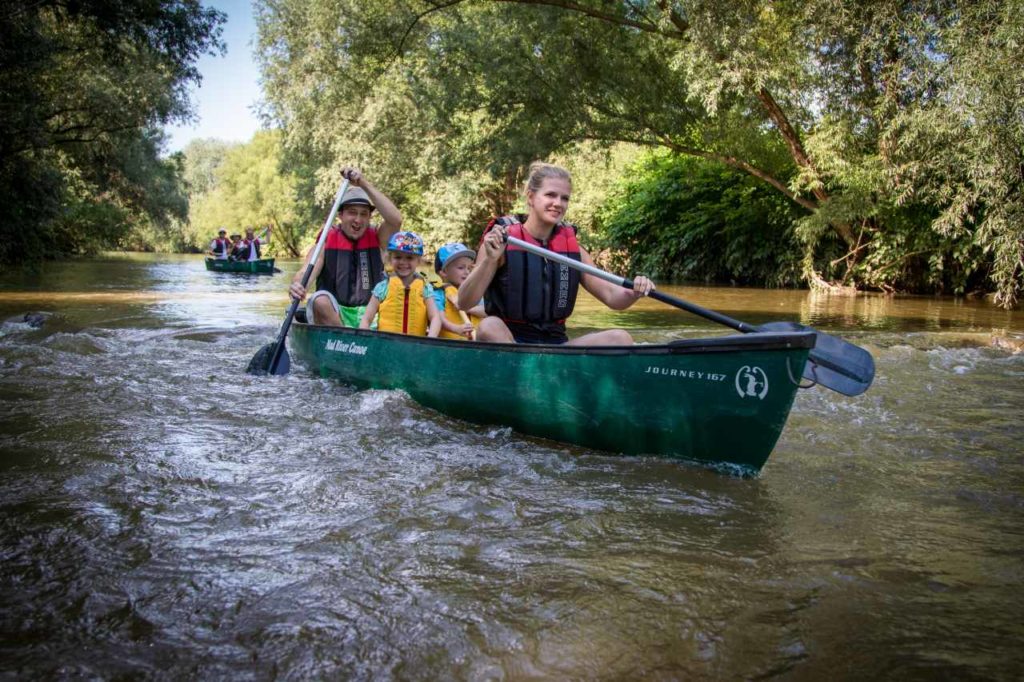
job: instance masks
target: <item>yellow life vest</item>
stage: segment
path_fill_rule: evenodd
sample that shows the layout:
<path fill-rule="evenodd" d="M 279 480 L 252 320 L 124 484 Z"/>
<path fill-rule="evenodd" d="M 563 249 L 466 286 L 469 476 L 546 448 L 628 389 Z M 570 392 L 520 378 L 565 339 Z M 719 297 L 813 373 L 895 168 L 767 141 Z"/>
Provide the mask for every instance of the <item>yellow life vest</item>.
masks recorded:
<path fill-rule="evenodd" d="M 443 313 L 445 318 L 460 327 L 464 324 L 458 308 L 449 298 L 449 292 L 452 297 L 457 297 L 458 287 L 450 283 L 441 285 L 440 289 L 445 293 Z M 447 330 L 442 327 L 438 338 L 467 340 L 464 335 L 454 333 Z M 476 316 L 467 314 L 475 329 L 478 326 L 481 318 Z"/>
<path fill-rule="evenodd" d="M 400 277 L 392 276 L 389 280 L 387 297 L 379 306 L 378 330 L 426 337 L 428 325 L 427 308 L 423 296 L 425 280 L 418 275 L 407 289 Z"/>

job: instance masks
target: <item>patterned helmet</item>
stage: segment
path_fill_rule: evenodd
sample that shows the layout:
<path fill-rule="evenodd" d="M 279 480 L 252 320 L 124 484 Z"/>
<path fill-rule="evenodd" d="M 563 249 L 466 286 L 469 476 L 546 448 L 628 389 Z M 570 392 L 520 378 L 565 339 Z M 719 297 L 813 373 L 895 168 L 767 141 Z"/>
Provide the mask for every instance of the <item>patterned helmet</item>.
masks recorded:
<path fill-rule="evenodd" d="M 399 231 L 390 238 L 387 247 L 388 252 L 399 252 L 422 256 L 424 252 L 424 244 L 422 239 L 417 235 L 410 231 Z"/>

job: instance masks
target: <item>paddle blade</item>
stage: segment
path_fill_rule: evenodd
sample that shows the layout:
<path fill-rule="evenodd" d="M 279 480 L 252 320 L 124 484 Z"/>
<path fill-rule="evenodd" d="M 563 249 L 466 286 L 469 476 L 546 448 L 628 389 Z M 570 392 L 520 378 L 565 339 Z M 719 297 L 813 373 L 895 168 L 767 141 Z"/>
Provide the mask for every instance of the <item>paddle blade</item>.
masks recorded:
<path fill-rule="evenodd" d="M 246 373 L 257 375 L 283 375 L 288 373 L 290 369 L 290 359 L 286 349 L 282 349 L 281 354 L 277 361 L 276 366 L 270 367 L 274 357 L 274 352 L 277 346 L 277 342 L 272 342 L 262 347 L 252 358 L 246 369 Z"/>
<path fill-rule="evenodd" d="M 816 338 L 816 345 L 811 351 L 803 372 L 803 377 L 847 396 L 858 396 L 869 388 L 873 380 L 875 372 L 875 364 L 870 352 L 840 338 L 794 322 L 774 322 L 758 326 L 758 331 L 813 332 Z"/>

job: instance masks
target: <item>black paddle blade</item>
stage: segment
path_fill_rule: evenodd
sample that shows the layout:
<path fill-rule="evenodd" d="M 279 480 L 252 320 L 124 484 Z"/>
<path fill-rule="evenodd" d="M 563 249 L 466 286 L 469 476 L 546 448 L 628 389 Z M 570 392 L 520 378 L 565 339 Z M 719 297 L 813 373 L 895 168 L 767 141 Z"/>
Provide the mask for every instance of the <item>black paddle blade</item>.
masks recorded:
<path fill-rule="evenodd" d="M 281 355 L 278 359 L 275 367 L 271 367 L 277 343 L 273 342 L 262 347 L 252 358 L 246 369 L 246 373 L 257 375 L 283 375 L 288 373 L 290 369 L 290 359 L 286 349 L 282 349 Z"/>
<path fill-rule="evenodd" d="M 803 372 L 803 377 L 847 396 L 856 396 L 866 391 L 872 383 L 875 372 L 875 364 L 872 356 L 867 350 L 848 342 L 810 327 L 793 322 L 774 322 L 758 326 L 758 331 L 813 332 L 816 338 L 816 345 L 810 352 L 808 361 Z"/>

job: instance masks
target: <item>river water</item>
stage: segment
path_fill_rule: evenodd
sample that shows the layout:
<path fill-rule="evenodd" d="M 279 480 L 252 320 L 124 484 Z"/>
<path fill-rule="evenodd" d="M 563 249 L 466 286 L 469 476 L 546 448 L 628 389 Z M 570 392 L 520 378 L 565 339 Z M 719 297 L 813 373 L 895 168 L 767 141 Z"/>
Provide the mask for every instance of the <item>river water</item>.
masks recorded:
<path fill-rule="evenodd" d="M 255 378 L 243 373 L 252 354 L 276 335 L 287 304 L 285 288 L 294 263 L 273 277 L 208 274 L 196 257 L 113 256 L 0 276 L 0 544 L 0 671 L 10 677 L 445 679 L 1020 679 L 1024 674 L 1024 379 L 1024 313 L 1002 311 L 982 302 L 932 298 L 826 297 L 799 291 L 665 287 L 673 293 L 748 322 L 793 319 L 848 338 L 872 351 L 879 370 L 870 392 L 850 399 L 820 388 L 800 392 L 785 432 L 759 478 L 739 478 L 668 460 L 617 457 L 449 419 L 390 391 L 355 392 L 296 367 L 287 377 Z M 574 321 L 578 330 L 623 325 L 642 341 L 723 334 L 728 330 L 650 300 L 615 314 L 584 300 Z M 39 329 L 18 321 L 29 310 L 47 314 Z"/>

